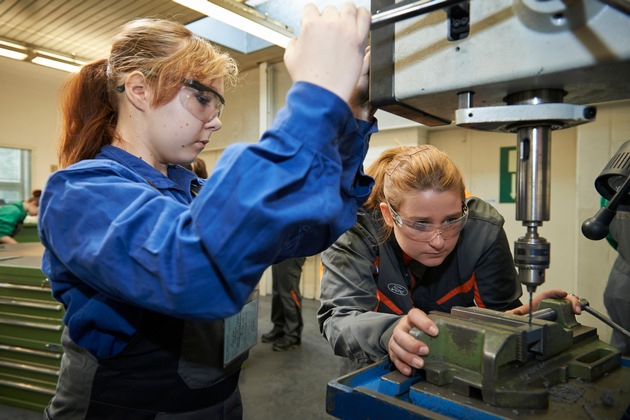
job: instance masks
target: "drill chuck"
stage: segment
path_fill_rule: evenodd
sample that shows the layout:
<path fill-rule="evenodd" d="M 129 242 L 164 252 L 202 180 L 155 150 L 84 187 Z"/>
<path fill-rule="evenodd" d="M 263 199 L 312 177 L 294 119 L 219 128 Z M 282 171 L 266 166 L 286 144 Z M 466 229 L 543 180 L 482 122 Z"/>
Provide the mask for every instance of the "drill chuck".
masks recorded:
<path fill-rule="evenodd" d="M 518 271 L 519 280 L 527 289 L 531 293 L 535 292 L 536 288 L 545 282 L 545 270 L 549 268 L 550 260 L 550 244 L 543 238 L 538 236 L 535 230 L 533 234 L 529 233 L 525 236 L 518 239 L 515 243 L 514 261 Z"/>

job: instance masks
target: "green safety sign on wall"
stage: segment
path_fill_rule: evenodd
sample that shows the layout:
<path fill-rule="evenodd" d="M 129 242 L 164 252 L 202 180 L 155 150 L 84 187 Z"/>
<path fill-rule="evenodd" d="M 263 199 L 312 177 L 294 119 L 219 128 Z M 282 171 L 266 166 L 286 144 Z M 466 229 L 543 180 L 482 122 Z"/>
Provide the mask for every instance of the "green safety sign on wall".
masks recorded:
<path fill-rule="evenodd" d="M 500 186 L 499 203 L 516 203 L 516 163 L 517 155 L 515 146 L 512 147 L 504 147 L 500 148 Z"/>

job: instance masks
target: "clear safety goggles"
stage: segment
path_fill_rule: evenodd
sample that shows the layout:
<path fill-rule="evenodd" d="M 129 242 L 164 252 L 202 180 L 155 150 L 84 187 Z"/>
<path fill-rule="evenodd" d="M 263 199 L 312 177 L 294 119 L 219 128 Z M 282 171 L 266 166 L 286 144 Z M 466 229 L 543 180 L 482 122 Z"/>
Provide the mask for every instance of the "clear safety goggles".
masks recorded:
<path fill-rule="evenodd" d="M 223 96 L 214 89 L 193 80 L 184 80 L 182 89 L 180 91 L 179 96 L 182 106 L 194 116 L 205 123 L 210 121 L 219 116 L 220 116 L 225 106 L 225 100 Z"/>
<path fill-rule="evenodd" d="M 395 224 L 412 240 L 423 242 L 430 242 L 439 234 L 445 240 L 456 237 L 460 233 L 467 221 L 468 213 L 468 208 L 466 204 L 462 202 L 462 216 L 457 218 L 450 219 L 439 225 L 430 224 L 425 222 L 417 221 L 413 221 L 405 219 L 398 214 L 388 202 L 387 205 L 393 217 Z"/>

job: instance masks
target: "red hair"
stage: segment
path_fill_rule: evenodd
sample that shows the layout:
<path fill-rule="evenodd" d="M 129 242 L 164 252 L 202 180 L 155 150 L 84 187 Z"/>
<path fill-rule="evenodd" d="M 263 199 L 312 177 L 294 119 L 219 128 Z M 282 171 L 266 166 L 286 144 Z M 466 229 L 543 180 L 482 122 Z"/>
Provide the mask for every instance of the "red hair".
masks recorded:
<path fill-rule="evenodd" d="M 102 147 L 113 142 L 118 116 L 118 99 L 120 95 L 115 88 L 124 83 L 125 76 L 134 71 L 141 72 L 156 93 L 152 105 L 157 106 L 167 103 L 175 96 L 181 87 L 182 80 L 190 78 L 206 84 L 219 80 L 231 87 L 236 86 L 238 71 L 236 63 L 229 55 L 220 51 L 206 40 L 195 35 L 184 26 L 176 22 L 160 19 L 139 19 L 126 24 L 114 38 L 109 58 L 95 61 L 86 65 L 77 73 L 71 76 L 63 86 L 61 101 L 62 121 L 61 134 L 58 152 L 60 168 L 66 167 L 81 160 L 94 158 Z"/>

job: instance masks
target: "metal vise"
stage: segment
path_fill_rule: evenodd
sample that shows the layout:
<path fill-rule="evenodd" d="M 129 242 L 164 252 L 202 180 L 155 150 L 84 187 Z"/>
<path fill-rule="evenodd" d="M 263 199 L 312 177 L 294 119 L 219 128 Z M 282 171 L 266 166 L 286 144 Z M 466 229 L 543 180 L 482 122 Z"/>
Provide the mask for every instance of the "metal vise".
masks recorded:
<path fill-rule="evenodd" d="M 437 385 L 460 395 L 479 398 L 484 402 L 498 407 L 536 409 L 548 407 L 549 389 L 558 384 L 566 383 L 571 379 L 577 379 L 583 382 L 592 382 L 621 365 L 621 355 L 619 350 L 599 340 L 595 328 L 583 326 L 576 321 L 569 302 L 550 299 L 542 301 L 531 325 L 526 317 L 480 308 L 454 307 L 450 313 L 432 312 L 428 315 L 438 326 L 440 332 L 435 338 L 413 329 L 412 334 L 430 347 L 430 354 L 425 359 L 425 367 L 419 372 L 425 379 L 412 386 L 422 388 L 430 384 Z"/>

